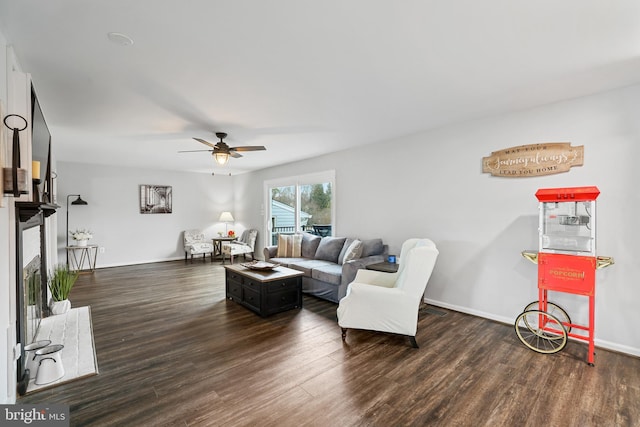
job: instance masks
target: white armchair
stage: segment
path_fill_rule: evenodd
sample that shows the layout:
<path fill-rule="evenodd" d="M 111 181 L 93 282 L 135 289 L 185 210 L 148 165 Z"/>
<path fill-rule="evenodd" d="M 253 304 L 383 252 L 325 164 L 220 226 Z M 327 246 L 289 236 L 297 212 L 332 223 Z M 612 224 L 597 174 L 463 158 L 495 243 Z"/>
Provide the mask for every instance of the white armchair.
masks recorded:
<path fill-rule="evenodd" d="M 358 270 L 354 281 L 349 284 L 346 296 L 340 300 L 337 312 L 339 325 L 342 329 L 342 340 L 346 339 L 347 329 L 361 329 L 408 335 L 414 348 L 419 348 L 415 338 L 417 328 L 418 312 L 423 295 L 439 254 L 435 244 L 430 239 L 414 239 L 406 240 L 401 249 L 398 272 L 394 273 L 387 273 L 370 270 Z"/>
<path fill-rule="evenodd" d="M 234 256 L 241 255 L 246 258 L 246 254 L 251 254 L 252 260 L 255 259 L 254 254 L 256 238 L 257 238 L 257 229 L 248 229 L 243 232 L 240 238 L 236 241 L 223 244 L 222 248 L 223 262 L 224 263 L 226 256 L 229 256 L 231 264 L 233 263 Z"/>
<path fill-rule="evenodd" d="M 206 240 L 204 234 L 201 230 L 192 229 L 183 231 L 183 242 L 185 254 L 185 263 L 187 260 L 187 256 L 191 255 L 191 261 L 193 261 L 193 256 L 201 254 L 203 255 L 203 261 L 205 260 L 207 254 L 213 254 L 213 246 L 212 242 Z"/>

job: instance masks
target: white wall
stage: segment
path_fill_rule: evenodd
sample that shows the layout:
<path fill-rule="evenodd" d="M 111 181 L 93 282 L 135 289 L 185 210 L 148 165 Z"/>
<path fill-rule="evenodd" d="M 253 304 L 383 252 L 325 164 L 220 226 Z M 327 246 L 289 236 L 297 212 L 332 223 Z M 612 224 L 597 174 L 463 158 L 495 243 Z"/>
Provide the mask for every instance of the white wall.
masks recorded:
<path fill-rule="evenodd" d="M 80 194 L 89 205 L 83 206 L 69 205 L 69 229 L 89 228 L 95 237 L 89 242 L 105 248 L 104 253 L 98 254 L 97 267 L 104 267 L 153 262 L 184 258 L 181 231 L 191 228 L 202 228 L 208 237 L 214 237 L 218 231 L 224 231 L 225 225 L 216 221 L 223 210 L 233 211 L 233 197 L 230 177 L 113 166 L 103 166 L 64 162 L 57 162 L 57 204 L 62 207 L 57 212 L 59 260 L 64 263 L 66 255 L 63 250 L 66 243 L 66 212 L 67 194 Z M 140 184 L 172 186 L 173 202 L 171 214 L 139 214 L 139 188 Z M 77 198 L 70 197 L 69 203 Z"/>
<path fill-rule="evenodd" d="M 635 219 L 640 208 L 640 173 L 636 165 L 640 152 L 640 122 L 637 117 L 640 107 L 640 85 L 529 110 L 452 126 L 371 146 L 346 151 L 235 177 L 236 210 L 244 213 L 248 221 L 262 224 L 262 184 L 264 180 L 332 169 L 336 169 L 336 235 L 370 238 L 380 236 L 389 244 L 391 253 L 398 253 L 402 242 L 409 237 L 430 237 L 439 246 L 440 256 L 426 293 L 428 302 L 511 324 L 527 303 L 537 299 L 537 267 L 519 255 L 523 249 L 537 249 L 538 202 L 534 194 L 538 188 L 595 185 L 602 191 L 598 201 L 598 254 L 615 257 L 616 265 L 597 272 L 596 299 L 596 345 L 640 356 L 640 311 L 636 308 L 640 297 L 640 263 L 636 261 L 635 244 L 640 236 Z M 585 164 L 563 174 L 531 178 L 498 178 L 481 173 L 481 159 L 496 150 L 524 144 L 567 141 L 585 147 Z M 553 293 L 552 298 L 566 309 L 575 322 L 587 324 L 587 297 Z M 262 227 L 259 247 L 264 245 Z"/>

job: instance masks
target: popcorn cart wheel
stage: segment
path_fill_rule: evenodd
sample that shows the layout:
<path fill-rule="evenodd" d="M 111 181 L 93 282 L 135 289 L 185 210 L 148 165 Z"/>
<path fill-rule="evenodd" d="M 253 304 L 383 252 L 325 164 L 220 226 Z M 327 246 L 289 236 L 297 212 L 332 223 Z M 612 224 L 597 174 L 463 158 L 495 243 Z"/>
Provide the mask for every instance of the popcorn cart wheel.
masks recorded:
<path fill-rule="evenodd" d="M 561 321 L 556 317 L 545 311 L 534 309 L 525 311 L 518 316 L 514 325 L 516 334 L 522 343 L 530 349 L 539 353 L 548 354 L 559 352 L 567 345 L 567 331 Z"/>
<path fill-rule="evenodd" d="M 560 320 L 568 335 L 571 331 L 571 320 L 567 312 L 561 307 L 553 302 L 548 301 L 546 302 L 547 306 L 545 311 L 559 320 Z M 541 303 L 537 300 L 532 302 L 525 307 L 523 311 L 537 310 Z"/>

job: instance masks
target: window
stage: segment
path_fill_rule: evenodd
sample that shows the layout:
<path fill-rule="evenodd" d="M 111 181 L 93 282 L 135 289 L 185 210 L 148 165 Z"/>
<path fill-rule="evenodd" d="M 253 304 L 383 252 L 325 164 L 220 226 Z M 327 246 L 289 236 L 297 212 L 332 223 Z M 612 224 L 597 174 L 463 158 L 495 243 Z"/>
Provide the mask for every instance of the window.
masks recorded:
<path fill-rule="evenodd" d="M 322 236 L 328 236 L 333 235 L 334 229 L 335 203 L 334 205 L 335 171 L 314 174 L 273 180 L 265 181 L 266 216 L 265 235 L 271 234 L 271 244 L 277 244 L 277 234 L 291 234 L 304 231 Z"/>

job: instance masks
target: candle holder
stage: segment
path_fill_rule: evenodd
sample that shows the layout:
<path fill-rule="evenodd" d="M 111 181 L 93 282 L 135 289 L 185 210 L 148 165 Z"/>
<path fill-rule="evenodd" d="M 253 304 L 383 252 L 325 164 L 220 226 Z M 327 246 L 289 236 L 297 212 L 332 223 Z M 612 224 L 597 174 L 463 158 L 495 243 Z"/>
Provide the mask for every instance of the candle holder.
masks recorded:
<path fill-rule="evenodd" d="M 40 198 L 39 185 L 42 181 L 39 179 L 32 179 L 32 201 L 35 202 L 40 202 Z"/>
<path fill-rule="evenodd" d="M 22 116 L 15 114 L 10 114 L 4 117 L 3 121 L 6 127 L 12 130 L 12 168 L 3 168 L 4 194 L 11 194 L 15 197 L 20 197 L 20 194 L 26 194 L 28 190 L 27 174 L 25 169 L 20 168 L 20 144 L 19 133 L 27 128 L 27 121 Z M 24 121 L 24 126 L 21 128 L 9 126 L 8 119 L 16 117 Z"/>
<path fill-rule="evenodd" d="M 28 194 L 27 174 L 27 170 L 19 168 L 3 168 L 4 192 L 5 194 L 12 195 L 16 197 L 22 194 Z M 14 179 L 14 171 L 15 173 L 15 182 Z"/>

